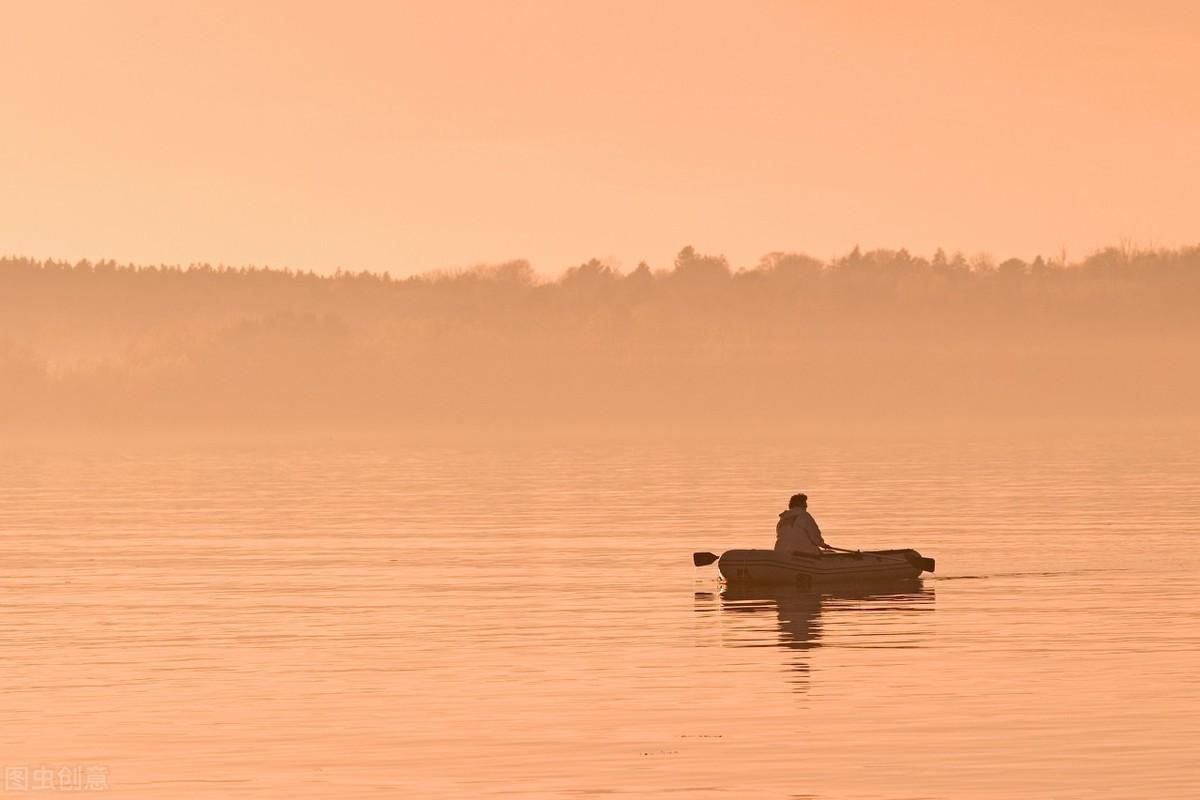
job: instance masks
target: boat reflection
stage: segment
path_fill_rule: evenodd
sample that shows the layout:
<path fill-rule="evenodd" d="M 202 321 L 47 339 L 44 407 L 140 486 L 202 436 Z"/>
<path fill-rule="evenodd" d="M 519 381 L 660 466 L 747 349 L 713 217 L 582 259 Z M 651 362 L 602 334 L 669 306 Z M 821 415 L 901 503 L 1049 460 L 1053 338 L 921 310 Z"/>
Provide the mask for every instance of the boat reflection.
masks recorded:
<path fill-rule="evenodd" d="M 789 587 L 726 586 L 719 595 L 703 592 L 696 594 L 697 610 L 710 611 L 718 601 L 720 614 L 734 624 L 721 626 L 721 645 L 727 647 L 769 647 L 800 651 L 788 661 L 796 679 L 792 682 L 797 691 L 807 691 L 811 654 L 807 652 L 821 647 L 920 647 L 922 626 L 917 626 L 910 614 L 933 610 L 934 590 L 919 579 L 909 579 L 862 587 L 830 588 L 812 592 Z"/>

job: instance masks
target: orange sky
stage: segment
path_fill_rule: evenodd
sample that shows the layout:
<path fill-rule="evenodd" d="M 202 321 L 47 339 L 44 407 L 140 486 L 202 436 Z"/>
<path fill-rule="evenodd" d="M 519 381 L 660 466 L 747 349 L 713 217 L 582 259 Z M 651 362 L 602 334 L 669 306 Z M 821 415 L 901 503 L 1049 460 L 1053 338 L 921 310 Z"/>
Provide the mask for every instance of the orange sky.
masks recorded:
<path fill-rule="evenodd" d="M 642 258 L 663 266 L 684 243 L 747 265 L 769 250 L 796 249 L 824 257 L 860 245 L 992 252 L 998 256 L 1084 251 L 1122 239 L 1171 246 L 1198 241 L 1196 186 L 1200 186 L 1200 4 L 1192 2 L 753 2 L 441 2 L 424 3 L 48 2 L 5 5 L 0 35 L 0 175 L 0 252 L 70 259 L 112 257 L 121 261 L 253 263 L 330 270 L 339 265 L 404 273 L 523 257 L 547 275 L 596 255 L 630 269 Z"/>

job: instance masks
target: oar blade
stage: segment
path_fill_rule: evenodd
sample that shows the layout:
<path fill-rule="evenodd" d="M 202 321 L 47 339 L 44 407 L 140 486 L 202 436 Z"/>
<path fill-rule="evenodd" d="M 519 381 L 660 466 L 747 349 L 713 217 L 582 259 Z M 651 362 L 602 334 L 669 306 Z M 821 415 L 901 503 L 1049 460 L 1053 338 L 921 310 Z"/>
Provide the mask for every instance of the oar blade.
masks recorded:
<path fill-rule="evenodd" d="M 715 562 L 718 560 L 719 556 L 710 552 L 695 552 L 693 555 L 693 562 L 696 567 L 701 567 L 706 566 Z"/>

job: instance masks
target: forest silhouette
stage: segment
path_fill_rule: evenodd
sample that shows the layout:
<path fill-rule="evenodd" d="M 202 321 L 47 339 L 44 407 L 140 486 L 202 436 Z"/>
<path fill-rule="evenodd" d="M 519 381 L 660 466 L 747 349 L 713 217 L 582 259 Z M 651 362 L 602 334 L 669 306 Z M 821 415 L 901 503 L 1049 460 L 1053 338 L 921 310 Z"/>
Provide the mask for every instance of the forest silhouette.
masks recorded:
<path fill-rule="evenodd" d="M 642 264 L 625 275 L 596 259 L 569 269 L 557 280 L 542 279 L 523 261 L 395 279 L 385 274 L 340 272 L 330 276 L 279 269 L 118 265 L 111 261 L 68 263 L 11 257 L 0 259 L 0 410 L 6 428 L 232 426 L 404 429 L 562 426 L 805 425 L 873 420 L 1111 419 L 1191 418 L 1200 404 L 1196 372 L 1200 327 L 1200 246 L 1171 250 L 1110 247 L 1075 263 L 936 254 L 926 259 L 901 250 L 855 251 L 826 261 L 795 253 L 773 252 L 746 269 L 686 247 L 668 270 Z"/>

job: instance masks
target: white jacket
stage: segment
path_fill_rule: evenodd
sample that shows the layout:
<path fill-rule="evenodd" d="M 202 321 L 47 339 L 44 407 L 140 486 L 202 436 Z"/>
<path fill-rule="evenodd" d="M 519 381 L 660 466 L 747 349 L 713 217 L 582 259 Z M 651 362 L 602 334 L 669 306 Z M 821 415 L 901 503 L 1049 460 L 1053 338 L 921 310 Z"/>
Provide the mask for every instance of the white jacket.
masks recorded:
<path fill-rule="evenodd" d="M 825 543 L 815 520 L 805 509 L 793 508 L 781 513 L 777 526 L 777 537 L 774 550 L 788 555 L 796 551 L 815 555 L 820 553 L 820 547 Z"/>

